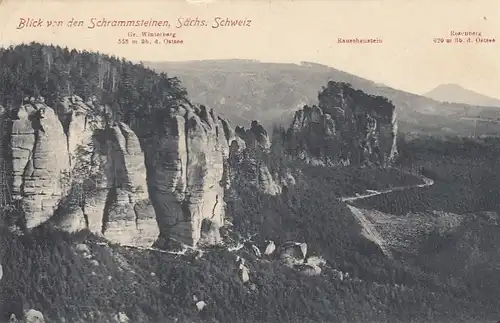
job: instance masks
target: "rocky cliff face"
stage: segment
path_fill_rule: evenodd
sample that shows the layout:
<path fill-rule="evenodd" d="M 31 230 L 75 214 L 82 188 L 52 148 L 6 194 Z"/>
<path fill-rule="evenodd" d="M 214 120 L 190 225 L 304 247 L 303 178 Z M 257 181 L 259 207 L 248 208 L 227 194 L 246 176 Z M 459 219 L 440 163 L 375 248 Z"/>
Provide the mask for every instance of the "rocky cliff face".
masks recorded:
<path fill-rule="evenodd" d="M 360 165 L 367 164 L 386 165 L 397 156 L 396 137 L 397 123 L 393 104 L 383 97 L 370 95 L 358 90 L 353 89 L 350 85 L 345 83 L 329 82 L 327 86 L 318 96 L 319 104 L 311 107 L 307 106 L 296 112 L 294 119 L 288 131 L 288 139 L 291 150 L 303 159 L 313 163 L 329 165 L 334 164 L 353 164 Z"/>
<path fill-rule="evenodd" d="M 113 123 L 109 110 L 91 99 L 84 103 L 78 96 L 62 98 L 55 106 L 55 111 L 40 101 L 33 100 L 8 114 L 3 108 L 1 122 L 2 146 L 0 158 L 6 166 L 2 172 L 7 180 L 3 192 L 4 203 L 18 205 L 7 217 L 9 225 L 17 225 L 24 229 L 30 229 L 47 222 L 62 229 L 74 232 L 85 228 L 114 242 L 131 245 L 149 246 L 160 236 L 194 246 L 199 242 L 214 244 L 220 242 L 219 228 L 224 224 L 224 191 L 228 186 L 227 163 L 230 141 L 239 142 L 244 146 L 247 142 L 238 135 L 225 120 L 218 118 L 204 107 L 184 106 L 163 110 L 156 120 L 157 124 L 153 138 L 146 139 L 146 158 L 136 135 L 125 123 Z M 266 147 L 267 134 L 259 139 Z"/>
<path fill-rule="evenodd" d="M 133 131 L 124 123 L 113 123 L 110 119 L 109 111 L 95 106 L 93 102 L 84 103 L 75 96 L 70 102 L 66 99 L 61 102 L 63 124 L 67 129 L 68 147 L 72 169 L 72 191 L 62 205 L 61 216 L 56 219 L 57 225 L 70 231 L 80 230 L 86 227 L 94 233 L 104 235 L 108 240 L 128 245 L 151 246 L 158 237 L 159 231 L 154 211 L 149 199 L 145 161 L 139 140 Z M 90 111 L 100 111 L 97 116 Z"/>
<path fill-rule="evenodd" d="M 108 178 L 108 193 L 103 216 L 103 226 L 102 231 L 105 237 L 110 240 L 132 245 L 151 246 L 158 237 L 159 230 L 156 220 L 155 213 L 149 199 L 144 156 L 138 139 L 134 132 L 123 122 L 108 128 L 107 142 Z"/>
<path fill-rule="evenodd" d="M 158 128 L 150 145 L 149 160 L 151 195 L 162 235 L 189 245 L 196 245 L 201 239 L 215 244 L 220 240 L 219 229 L 224 224 L 224 161 L 229 152 L 223 125 L 212 110 L 208 111 L 205 107 L 182 106 L 164 112 L 158 119 Z"/>
<path fill-rule="evenodd" d="M 13 213 L 7 221 L 10 224 L 17 223 L 24 228 L 32 228 L 48 220 L 52 215 L 62 197 L 67 193 L 68 189 L 65 180 L 70 169 L 66 138 L 61 124 L 53 109 L 44 104 L 42 100 L 33 101 L 23 105 L 16 110 L 4 113 L 2 119 L 3 130 L 2 147 L 2 153 L 4 162 L 5 182 L 3 192 L 5 202 L 10 202 L 18 209 L 24 210 L 24 216 L 20 217 L 20 213 Z"/>
<path fill-rule="evenodd" d="M 30 229 L 44 223 L 48 222 L 68 231 L 76 231 L 86 228 L 115 242 L 134 245 L 150 245 L 157 239 L 159 231 L 154 212 L 149 200 L 144 159 L 139 140 L 128 126 L 122 123 L 116 125 L 106 121 L 105 109 L 94 105 L 92 101 L 84 103 L 79 97 L 68 97 L 62 99 L 56 106 L 57 114 L 40 99 L 33 100 L 17 109 L 2 114 L 2 159 L 6 165 L 3 172 L 7 183 L 3 188 L 4 203 L 15 206 L 8 214 L 6 222 L 10 225 L 16 225 L 23 229 Z"/>
<path fill-rule="evenodd" d="M 250 185 L 267 194 L 274 195 L 281 193 L 281 188 L 280 181 L 278 174 L 271 174 L 266 162 L 269 157 L 269 150 L 271 146 L 269 136 L 263 126 L 256 121 L 252 121 L 250 128 L 246 129 L 242 127 L 236 127 L 235 133 L 239 140 L 235 140 L 230 143 L 230 157 L 229 161 L 231 176 L 231 182 L 238 182 L 242 185 Z M 239 141 L 244 141 L 244 145 L 240 145 Z"/>
<path fill-rule="evenodd" d="M 71 192 L 62 205 L 60 212 L 62 216 L 56 219 L 59 226 L 69 231 L 75 231 L 87 227 L 92 233 L 101 234 L 103 227 L 103 216 L 105 207 L 112 181 L 112 155 L 108 153 L 108 141 L 110 132 L 106 132 L 108 116 L 105 109 L 94 100 L 84 101 L 76 96 L 61 99 L 56 108 L 66 134 L 68 142 L 67 146 L 71 165 Z"/>
<path fill-rule="evenodd" d="M 264 150 L 262 151 L 267 151 L 271 148 L 271 143 L 267 132 L 263 126 L 257 121 L 253 120 L 249 129 L 245 129 L 245 128 L 237 126 L 235 129 L 235 134 L 245 142 L 245 146 L 250 148 Z"/>

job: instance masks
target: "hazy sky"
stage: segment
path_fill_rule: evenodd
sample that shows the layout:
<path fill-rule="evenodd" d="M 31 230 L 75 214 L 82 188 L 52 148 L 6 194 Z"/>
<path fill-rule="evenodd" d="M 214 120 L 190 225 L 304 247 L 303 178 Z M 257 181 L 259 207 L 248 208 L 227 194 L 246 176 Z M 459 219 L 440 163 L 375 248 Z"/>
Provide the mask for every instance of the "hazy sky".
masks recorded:
<path fill-rule="evenodd" d="M 275 62 L 291 62 L 310 61 L 328 65 L 397 88 L 417 93 L 423 93 L 442 83 L 455 83 L 490 96 L 500 97 L 500 0 L 467 0 L 413 1 L 406 0 L 296 1 L 213 1 L 202 3 L 189 3 L 185 1 L 67 1 L 4 0 L 0 7 L 0 43 L 5 45 L 34 41 L 64 45 L 72 48 L 96 50 L 125 57 L 132 60 L 152 60 L 156 61 L 241 58 Z M 158 32 L 175 32 L 184 44 L 118 44 L 118 40 L 126 38 L 129 32 L 140 34 L 145 31 Z M 91 18 L 113 20 L 148 19 L 169 20 L 171 27 L 105 27 L 89 29 Z M 432 41 L 437 37 L 450 37 L 450 31 L 481 32 L 483 38 L 496 38 L 496 43 L 470 44 L 437 44 Z M 211 28 L 216 17 L 252 20 L 249 26 Z M 176 28 L 177 19 L 196 18 L 207 20 L 208 27 L 190 27 Z M 339 38 L 381 38 L 382 44 L 337 44 Z M 43 27 L 17 29 L 21 18 L 43 19 Z M 84 21 L 84 26 L 69 28 L 65 23 L 73 18 Z M 47 27 L 47 20 L 64 20 L 64 27 Z"/>

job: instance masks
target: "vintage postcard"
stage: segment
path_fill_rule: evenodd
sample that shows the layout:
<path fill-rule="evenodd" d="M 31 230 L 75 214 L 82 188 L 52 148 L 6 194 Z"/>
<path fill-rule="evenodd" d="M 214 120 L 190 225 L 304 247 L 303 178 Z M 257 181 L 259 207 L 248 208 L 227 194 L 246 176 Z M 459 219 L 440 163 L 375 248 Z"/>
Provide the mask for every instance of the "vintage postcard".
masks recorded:
<path fill-rule="evenodd" d="M 306 0 L 72 1 L 4 0 L 0 2 L 0 322 L 231 323 L 386 323 L 459 323 L 500 322 L 500 1 Z"/>

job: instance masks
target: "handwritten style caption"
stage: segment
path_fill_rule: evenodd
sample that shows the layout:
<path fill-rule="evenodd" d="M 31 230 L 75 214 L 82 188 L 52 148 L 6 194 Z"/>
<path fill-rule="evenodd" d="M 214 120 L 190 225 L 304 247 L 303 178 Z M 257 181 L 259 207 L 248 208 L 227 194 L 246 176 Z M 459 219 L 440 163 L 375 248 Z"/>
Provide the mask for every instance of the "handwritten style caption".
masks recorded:
<path fill-rule="evenodd" d="M 197 28 L 208 28 L 212 29 L 233 28 L 243 28 L 252 26 L 252 20 L 246 18 L 240 19 L 236 19 L 229 17 L 221 17 L 217 16 L 210 19 L 201 19 L 198 17 L 179 17 L 174 20 L 142 19 L 120 20 L 105 18 L 97 18 L 93 17 L 86 20 L 80 20 L 73 18 L 66 20 L 49 20 L 38 17 L 20 18 L 17 25 L 17 30 L 36 28 L 84 28 L 94 30 L 94 29 L 113 28 L 117 29 L 122 27 L 129 28 L 143 28 L 146 30 L 139 32 L 129 31 L 118 38 L 116 43 L 125 45 L 130 44 L 183 44 L 184 40 L 179 37 L 176 32 L 166 32 L 165 29 L 174 28 L 178 29 Z"/>
<path fill-rule="evenodd" d="M 226 27 L 252 27 L 252 20 L 247 18 L 241 19 L 235 19 L 228 17 L 215 17 L 209 20 L 205 19 L 186 17 L 179 17 L 173 23 L 169 20 L 145 19 L 119 20 L 104 18 L 98 18 L 92 17 L 86 21 L 73 18 L 69 20 L 50 20 L 39 18 L 20 18 L 16 29 L 35 28 L 71 27 L 93 29 L 115 27 L 158 27 L 169 28 L 173 27 L 177 28 L 196 27 L 210 27 L 214 29 Z"/>

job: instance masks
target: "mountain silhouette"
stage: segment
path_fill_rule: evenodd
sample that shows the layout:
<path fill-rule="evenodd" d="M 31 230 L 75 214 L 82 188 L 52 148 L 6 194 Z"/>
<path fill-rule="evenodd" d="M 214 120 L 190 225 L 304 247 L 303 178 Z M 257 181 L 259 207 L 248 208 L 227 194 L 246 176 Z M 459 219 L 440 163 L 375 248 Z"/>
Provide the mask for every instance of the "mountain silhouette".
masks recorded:
<path fill-rule="evenodd" d="M 490 97 L 465 88 L 457 84 L 443 84 L 438 86 L 432 90 L 423 95 L 427 97 L 438 101 L 446 102 L 465 103 L 463 104 L 482 106 L 500 107 L 500 99 Z"/>
<path fill-rule="evenodd" d="M 143 62 L 144 65 L 161 72 L 166 72 L 172 76 L 178 77 L 186 88 L 190 98 L 193 102 L 212 107 L 221 115 L 237 125 L 245 125 L 252 120 L 259 120 L 266 128 L 275 124 L 289 124 L 293 117 L 293 113 L 304 106 L 316 104 L 318 91 L 330 80 L 349 83 L 354 87 L 367 93 L 386 97 L 395 105 L 398 118 L 400 131 L 405 132 L 445 135 L 491 135 L 500 132 L 500 125 L 489 120 L 496 120 L 500 115 L 497 108 L 437 101 L 430 98 L 389 87 L 328 66 L 304 61 L 299 64 L 261 62 L 257 60 L 212 60 L 173 62 Z M 474 123 L 475 118 L 487 121 L 484 123 Z"/>

